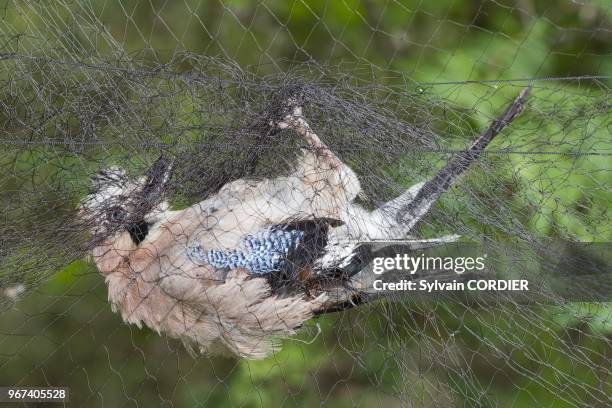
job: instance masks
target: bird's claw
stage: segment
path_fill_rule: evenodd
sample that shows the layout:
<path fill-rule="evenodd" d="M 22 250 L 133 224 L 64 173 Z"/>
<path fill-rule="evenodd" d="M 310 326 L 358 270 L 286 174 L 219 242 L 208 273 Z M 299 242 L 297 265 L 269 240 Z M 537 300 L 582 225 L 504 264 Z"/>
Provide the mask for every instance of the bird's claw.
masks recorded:
<path fill-rule="evenodd" d="M 296 129 L 305 122 L 303 115 L 303 109 L 302 107 L 295 98 L 288 98 L 286 102 L 285 109 L 282 110 L 290 113 L 285 114 L 281 120 L 276 122 L 272 120 L 270 123 L 271 126 L 274 126 L 280 129 Z"/>

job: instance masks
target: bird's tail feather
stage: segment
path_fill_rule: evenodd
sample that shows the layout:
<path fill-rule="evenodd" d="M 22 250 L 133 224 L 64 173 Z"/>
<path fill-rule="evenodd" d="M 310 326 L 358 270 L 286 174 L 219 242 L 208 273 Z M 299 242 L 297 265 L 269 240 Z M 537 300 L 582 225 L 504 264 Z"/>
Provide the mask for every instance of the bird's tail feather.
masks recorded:
<path fill-rule="evenodd" d="M 404 238 L 429 211 L 431 207 L 443 193 L 449 189 L 456 181 L 480 156 L 490 142 L 521 113 L 528 95 L 531 89 L 531 85 L 523 89 L 502 115 L 492 121 L 489 127 L 472 144 L 466 151 L 461 152 L 454 157 L 432 178 L 426 182 L 414 185 L 401 195 L 385 204 L 371 213 L 356 210 L 346 213 L 360 217 L 349 217 L 345 225 L 334 230 L 325 256 L 319 264 L 340 267 L 346 279 L 346 286 L 337 290 L 336 296 L 330 296 L 330 303 L 318 312 L 323 313 L 346 309 L 388 294 L 377 290 L 373 283 L 382 276 L 374 273 L 370 261 L 376 257 L 398 254 L 397 242 L 382 243 L 378 248 L 372 243 L 358 243 L 348 244 L 342 241 L 354 236 L 358 237 L 374 234 L 376 239 L 394 240 Z M 427 240 L 406 240 L 401 242 L 404 246 L 403 250 L 412 251 L 455 241 L 459 236 L 452 235 L 445 237 Z M 454 272 L 428 271 L 426 278 L 437 280 L 467 278 L 467 275 L 459 275 Z M 413 273 L 409 279 L 424 279 Z"/>
<path fill-rule="evenodd" d="M 448 190 L 457 180 L 481 155 L 490 142 L 522 112 L 528 95 L 531 89 L 531 85 L 522 90 L 512 103 L 506 109 L 503 114 L 493 120 L 490 125 L 471 145 L 468 149 L 457 154 L 433 177 L 425 182 L 415 184 L 399 196 L 370 213 L 356 206 L 349 206 L 343 220 L 346 224 L 331 230 L 330 237 L 326 250 L 326 254 L 319 260 L 319 266 L 326 268 L 334 266 L 344 268 L 352 262 L 361 245 L 346 243 L 352 239 L 364 241 L 368 239 L 387 240 L 395 240 L 405 238 L 419 221 L 427 214 L 432 206 L 444 192 Z M 429 240 L 419 240 L 423 244 L 430 243 L 434 244 L 447 242 L 448 236 L 439 239 Z"/>

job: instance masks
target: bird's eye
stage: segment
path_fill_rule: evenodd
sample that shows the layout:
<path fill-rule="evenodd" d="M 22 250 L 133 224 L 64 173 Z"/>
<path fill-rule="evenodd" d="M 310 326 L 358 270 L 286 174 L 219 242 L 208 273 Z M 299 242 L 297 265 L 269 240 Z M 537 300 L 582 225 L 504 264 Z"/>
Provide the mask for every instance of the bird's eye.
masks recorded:
<path fill-rule="evenodd" d="M 107 210 L 107 220 L 114 223 L 119 223 L 124 221 L 125 219 L 125 210 L 118 206 L 114 206 L 116 207 L 112 207 Z"/>

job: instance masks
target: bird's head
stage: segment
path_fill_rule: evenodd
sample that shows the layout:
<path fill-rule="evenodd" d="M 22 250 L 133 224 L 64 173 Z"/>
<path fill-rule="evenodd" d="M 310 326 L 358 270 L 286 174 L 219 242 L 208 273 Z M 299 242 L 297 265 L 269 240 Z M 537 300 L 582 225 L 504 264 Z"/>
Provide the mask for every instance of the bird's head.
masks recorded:
<path fill-rule="evenodd" d="M 93 234 L 94 242 L 100 242 L 124 232 L 128 232 L 133 242 L 137 245 L 145 239 L 151 226 L 158 222 L 162 214 L 168 210 L 168 204 L 164 199 L 164 192 L 171 175 L 172 167 L 172 162 L 162 155 L 144 175 L 138 179 L 130 178 L 122 168 L 114 167 L 98 172 L 92 177 L 89 194 L 81 202 L 78 209 L 79 216 Z"/>

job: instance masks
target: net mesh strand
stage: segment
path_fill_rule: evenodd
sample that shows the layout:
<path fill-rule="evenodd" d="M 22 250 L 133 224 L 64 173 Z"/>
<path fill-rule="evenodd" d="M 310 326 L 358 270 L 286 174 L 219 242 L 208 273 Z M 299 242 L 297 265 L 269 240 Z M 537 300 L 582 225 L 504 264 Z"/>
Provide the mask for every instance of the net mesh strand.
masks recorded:
<path fill-rule="evenodd" d="M 258 3 L 113 1 L 58 1 L 0 2 L 0 215 L 0 364 L 3 384 L 70 386 L 73 404 L 123 406 L 318 404 L 425 406 L 607 406 L 610 402 L 610 303 L 568 302 L 552 295 L 529 302 L 439 301 L 425 298 L 375 302 L 346 312 L 330 314 L 307 323 L 298 336 L 283 341 L 283 350 L 262 362 L 205 354 L 190 358 L 180 342 L 124 323 L 109 308 L 104 280 L 87 257 L 91 235 L 75 218 L 75 210 L 87 191 L 92 173 L 119 164 L 132 177 L 141 177 L 161 154 L 175 158 L 175 170 L 165 192 L 174 208 L 184 208 L 215 194 L 228 182 L 247 177 L 257 179 L 280 177 L 292 169 L 305 142 L 291 130 L 271 134 L 262 130 L 275 106 L 300 90 L 309 123 L 330 149 L 357 173 L 364 193 L 359 199 L 369 209 L 388 201 L 415 183 L 429 179 L 458 152 L 464 150 L 528 83 L 534 87 L 522 115 L 500 134 L 456 186 L 447 191 L 413 233 L 424 238 L 457 233 L 486 252 L 504 255 L 510 264 L 535 263 L 543 273 L 555 270 L 554 260 L 569 250 L 552 244 L 559 242 L 606 242 L 610 240 L 609 200 L 610 168 L 610 77 L 602 74 L 609 65 L 610 9 L 606 4 L 562 4 L 582 14 L 581 26 L 565 22 L 563 12 L 539 2 L 483 2 L 467 17 L 458 7 L 396 2 L 295 2 L 263 1 Z M 484 21 L 492 15 L 508 23 L 492 29 Z M 560 39 L 548 49 L 542 49 L 541 37 Z M 552 65 L 562 62 L 571 72 L 556 72 Z M 485 46 L 470 46 L 477 37 Z"/>

